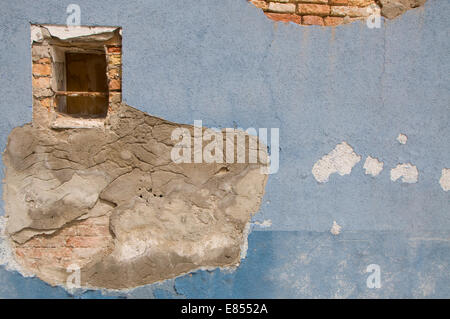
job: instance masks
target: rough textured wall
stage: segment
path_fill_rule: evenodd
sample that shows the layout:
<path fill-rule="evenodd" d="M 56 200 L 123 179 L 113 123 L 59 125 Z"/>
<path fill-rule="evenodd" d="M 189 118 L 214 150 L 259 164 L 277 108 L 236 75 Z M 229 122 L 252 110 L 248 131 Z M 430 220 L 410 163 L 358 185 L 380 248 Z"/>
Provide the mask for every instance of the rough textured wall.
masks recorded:
<path fill-rule="evenodd" d="M 289 22 L 305 25 L 334 26 L 349 23 L 353 21 L 367 19 L 371 14 L 380 13 L 376 8 L 381 8 L 381 14 L 385 17 L 391 19 L 400 15 L 410 9 L 418 7 L 424 4 L 427 0 L 273 0 L 248 0 L 253 4 L 264 11 L 269 18 L 276 21 Z"/>
<path fill-rule="evenodd" d="M 85 298 L 97 297 L 193 298 L 197 297 L 242 298 L 260 297 L 355 298 L 449 297 L 450 227 L 448 218 L 449 188 L 445 181 L 450 163 L 448 145 L 450 114 L 448 110 L 450 61 L 448 36 L 450 1 L 428 0 L 422 8 L 408 11 L 394 20 L 385 20 L 380 29 L 370 29 L 358 22 L 335 28 L 303 27 L 290 23 L 272 23 L 261 10 L 245 0 L 139 1 L 80 1 L 83 24 L 123 26 L 123 100 L 145 112 L 174 122 L 192 124 L 195 119 L 201 119 L 206 127 L 280 127 L 280 171 L 269 177 L 260 210 L 252 219 L 247 256 L 235 271 L 200 271 L 158 284 L 149 285 L 125 292 L 87 291 L 80 295 Z M 31 76 L 29 22 L 65 24 L 67 3 L 50 1 L 25 1 L 9 2 L 1 8 L 0 37 L 4 45 L 0 57 L 0 110 L 0 143 L 3 151 L 12 129 L 31 121 Z M 0 296 L 73 298 L 64 289 L 50 286 L 36 277 L 26 278 L 4 266 L 0 266 Z M 328 183 L 318 183 L 312 172 L 313 165 L 344 140 L 361 159 L 348 175 L 331 174 Z M 418 168 L 418 183 L 391 182 L 390 170 L 402 163 L 411 163 Z M 366 286 L 368 265 L 374 263 L 381 266 L 381 289 L 371 289 Z M 367 175 L 364 165 L 368 155 L 384 163 L 383 169 L 377 176 Z M 341 227 L 339 235 L 331 234 L 334 220 Z M 408 137 L 406 145 L 397 141 L 400 132 Z"/>
<path fill-rule="evenodd" d="M 81 287 L 118 288 L 130 288 L 175 277 L 199 268 L 236 267 L 246 253 L 247 227 L 252 215 L 258 211 L 267 179 L 261 164 L 249 160 L 251 148 L 257 147 L 257 139 L 243 132 L 222 136 L 206 130 L 200 141 L 201 153 L 213 152 L 215 160 L 211 163 L 174 162 L 172 153 L 179 140 L 173 138 L 173 131 L 182 129 L 189 137 L 188 144 L 184 140 L 183 148 L 174 150 L 193 158 L 199 149 L 191 148 L 191 142 L 198 143 L 193 127 L 179 125 L 153 117 L 125 105 L 113 105 L 114 112 L 108 115 L 104 128 L 56 130 L 28 124 L 14 129 L 9 138 L 3 160 L 5 164 L 4 198 L 7 221 L 6 230 L 18 261 L 27 273 L 32 273 L 51 284 L 65 285 L 68 278 L 67 270 L 73 266 L 81 271 Z M 233 145 L 239 142 L 238 134 L 248 146 L 247 160 L 237 163 L 238 145 L 229 152 L 227 140 Z M 265 145 L 259 144 L 260 157 L 266 154 Z M 208 131 L 211 135 L 212 142 L 203 141 Z M 233 157 L 233 161 L 228 160 L 229 153 Z M 207 150 L 213 143 L 214 149 Z"/>

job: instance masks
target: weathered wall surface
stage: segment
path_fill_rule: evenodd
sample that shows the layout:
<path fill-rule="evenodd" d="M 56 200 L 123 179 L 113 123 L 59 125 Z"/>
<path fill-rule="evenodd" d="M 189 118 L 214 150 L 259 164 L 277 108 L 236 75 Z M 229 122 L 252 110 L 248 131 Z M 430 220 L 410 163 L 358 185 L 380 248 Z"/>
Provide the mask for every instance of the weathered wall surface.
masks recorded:
<path fill-rule="evenodd" d="M 249 237 L 248 255 L 235 272 L 202 271 L 160 284 L 146 286 L 124 293 L 89 291 L 83 296 L 200 297 L 450 297 L 448 271 L 450 246 L 449 197 L 446 179 L 450 158 L 448 149 L 449 91 L 447 76 L 450 70 L 447 17 L 450 11 L 449 1 L 428 0 L 423 7 L 410 10 L 393 20 L 386 20 L 380 29 L 369 29 L 362 21 L 331 28 L 312 27 L 301 28 L 293 24 L 275 23 L 267 19 L 262 11 L 246 1 L 218 1 L 204 0 L 190 3 L 149 1 L 126 3 L 115 1 L 80 2 L 83 24 L 118 25 L 123 26 L 123 100 L 151 114 L 176 122 L 192 124 L 195 119 L 201 119 L 207 127 L 280 127 L 280 171 L 269 178 L 260 212 L 255 215 L 253 231 Z M 0 39 L 4 45 L 0 57 L 0 107 L 4 115 L 0 122 L 2 150 L 11 129 L 31 121 L 31 62 L 28 22 L 64 24 L 66 4 L 48 1 L 46 5 L 30 1 L 25 3 L 8 3 L 2 12 Z M 69 296 L 63 289 L 50 287 L 36 278 L 26 278 L 0 267 L 0 295 L 24 297 Z M 319 183 L 312 174 L 313 165 L 344 141 L 361 157 L 347 175 L 331 174 L 327 182 Z M 392 182 L 390 172 L 399 165 L 410 163 L 418 169 L 418 180 L 414 183 Z M 366 266 L 376 263 L 381 267 L 381 289 L 368 289 Z M 383 163 L 383 170 L 376 176 L 368 175 L 363 167 L 368 156 Z M 338 236 L 329 233 L 334 221 L 341 227 Z M 400 133 L 409 137 L 405 145 L 396 140 Z"/>
<path fill-rule="evenodd" d="M 269 18 L 276 21 L 291 22 L 304 25 L 335 26 L 352 22 L 366 19 L 372 14 L 377 14 L 392 19 L 404 13 L 408 10 L 422 6 L 427 0 L 248 0 L 257 7 L 262 9 Z"/>

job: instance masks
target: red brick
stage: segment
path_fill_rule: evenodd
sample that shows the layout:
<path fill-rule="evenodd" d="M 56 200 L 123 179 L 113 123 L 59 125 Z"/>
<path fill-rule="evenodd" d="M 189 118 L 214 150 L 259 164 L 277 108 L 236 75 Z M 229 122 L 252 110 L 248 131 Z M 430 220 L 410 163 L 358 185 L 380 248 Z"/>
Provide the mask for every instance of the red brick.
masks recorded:
<path fill-rule="evenodd" d="M 108 47 L 107 50 L 108 53 L 121 53 L 121 47 Z"/>
<path fill-rule="evenodd" d="M 348 5 L 349 1 L 350 0 L 329 0 L 329 4 L 332 5 Z"/>
<path fill-rule="evenodd" d="M 315 15 L 324 16 L 329 15 L 330 11 L 330 6 L 326 5 L 312 4 L 299 4 L 298 7 L 298 12 L 303 15 Z"/>
<path fill-rule="evenodd" d="M 328 0 L 294 0 L 294 2 L 310 3 L 319 4 L 328 4 Z M 288 0 L 285 2 L 290 1 Z"/>
<path fill-rule="evenodd" d="M 340 17 L 325 17 L 324 20 L 325 26 L 336 26 L 342 24 L 344 19 Z"/>
<path fill-rule="evenodd" d="M 301 22 L 305 25 L 315 25 L 324 26 L 324 21 L 322 17 L 318 16 L 303 16 L 303 21 Z"/>
<path fill-rule="evenodd" d="M 301 16 L 300 16 L 293 14 L 287 14 L 271 13 L 265 12 L 266 15 L 271 19 L 276 21 L 287 22 L 293 22 L 299 24 L 301 24 Z"/>
<path fill-rule="evenodd" d="M 34 63 L 32 67 L 32 71 L 33 75 L 40 76 L 50 76 L 51 74 L 51 65 L 49 64 L 44 64 Z"/>
<path fill-rule="evenodd" d="M 112 91 L 116 90 L 120 90 L 121 88 L 121 81 L 117 79 L 111 79 L 109 82 L 109 90 L 113 90 Z"/>
<path fill-rule="evenodd" d="M 51 79 L 48 77 L 39 77 L 37 78 L 33 77 L 32 82 L 32 86 L 35 88 L 50 88 L 51 86 Z"/>
<path fill-rule="evenodd" d="M 371 4 L 375 2 L 374 0 L 349 0 L 348 2 L 350 6 L 353 6 L 366 7 Z"/>
<path fill-rule="evenodd" d="M 273 12 L 282 13 L 295 13 L 296 7 L 294 3 L 286 3 L 270 2 L 269 5 L 268 10 Z"/>

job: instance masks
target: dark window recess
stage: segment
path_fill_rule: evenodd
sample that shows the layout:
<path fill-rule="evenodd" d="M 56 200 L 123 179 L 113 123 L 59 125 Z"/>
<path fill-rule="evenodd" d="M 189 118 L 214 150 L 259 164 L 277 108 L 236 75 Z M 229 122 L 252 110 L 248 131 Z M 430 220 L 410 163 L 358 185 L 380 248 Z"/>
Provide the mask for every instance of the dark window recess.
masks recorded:
<path fill-rule="evenodd" d="M 108 107 L 108 93 L 106 56 L 103 54 L 65 53 L 65 91 L 57 91 L 57 95 L 64 99 L 63 103 L 60 103 L 59 112 L 82 117 L 102 117 L 106 116 Z"/>

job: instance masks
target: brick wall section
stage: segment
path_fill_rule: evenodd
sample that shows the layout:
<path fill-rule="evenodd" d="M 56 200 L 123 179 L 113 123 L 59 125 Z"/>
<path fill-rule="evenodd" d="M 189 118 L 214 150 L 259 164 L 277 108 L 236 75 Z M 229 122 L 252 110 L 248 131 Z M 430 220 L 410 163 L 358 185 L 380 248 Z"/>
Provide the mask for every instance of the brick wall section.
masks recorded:
<path fill-rule="evenodd" d="M 247 0 L 257 7 L 263 10 L 268 17 L 276 21 L 289 22 L 293 22 L 298 24 L 307 25 L 334 26 L 351 22 L 357 20 L 362 20 L 367 18 L 373 11 L 367 9 L 375 4 L 378 6 L 378 11 L 381 7 L 381 15 L 388 19 L 393 19 L 411 9 L 419 7 L 425 4 L 427 0 Z"/>
<path fill-rule="evenodd" d="M 33 110 L 37 110 L 33 114 L 33 122 L 44 122 L 48 124 L 47 114 L 51 112 L 54 104 L 54 98 L 55 94 L 52 88 L 52 62 L 50 52 L 50 47 L 47 45 L 33 44 L 32 49 L 32 82 L 33 104 Z"/>
<path fill-rule="evenodd" d="M 22 245 L 15 247 L 16 260 L 27 269 L 42 275 L 46 272 L 51 273 L 56 276 L 67 276 L 67 266 L 75 264 L 82 268 L 89 262 L 99 259 L 110 253 L 112 246 L 112 237 L 109 230 L 109 217 L 103 216 L 101 217 L 91 218 L 74 223 L 64 228 L 52 235 L 42 235 L 34 237 Z M 55 278 L 49 280 L 53 282 Z"/>
<path fill-rule="evenodd" d="M 112 104 L 116 103 L 121 102 L 122 98 L 122 85 L 121 87 L 122 79 L 122 46 L 105 46 L 105 52 L 107 59 L 107 76 L 109 92 L 109 112 L 113 111 L 112 108 Z"/>
<path fill-rule="evenodd" d="M 267 16 L 273 20 L 284 22 L 293 22 L 298 24 L 307 25 L 332 26 L 348 23 L 353 21 L 366 19 L 371 13 L 366 9 L 375 3 L 375 0 L 263 0 L 248 0 L 257 7 L 262 9 Z"/>

